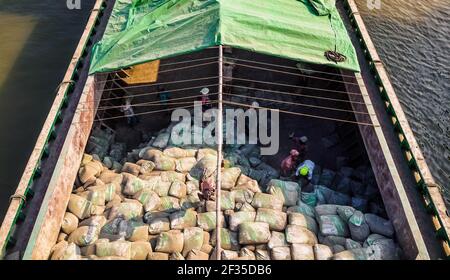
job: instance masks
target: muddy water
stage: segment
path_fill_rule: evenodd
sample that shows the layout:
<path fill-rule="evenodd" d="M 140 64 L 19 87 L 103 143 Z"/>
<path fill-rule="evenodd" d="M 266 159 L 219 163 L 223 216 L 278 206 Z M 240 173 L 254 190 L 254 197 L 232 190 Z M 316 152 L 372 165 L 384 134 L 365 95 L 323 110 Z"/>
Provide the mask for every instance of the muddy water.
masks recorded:
<path fill-rule="evenodd" d="M 449 62 L 450 54 L 450 7 L 446 1 L 436 0 L 421 1 L 399 0 L 382 0 L 380 9 L 369 9 L 366 0 L 356 0 L 358 6 L 374 43 L 389 73 L 402 105 L 433 175 L 438 182 L 443 187 L 447 201 L 450 202 L 450 66 Z"/>
<path fill-rule="evenodd" d="M 81 34 L 95 0 L 81 0 L 81 10 L 67 10 L 66 0 L 0 0 L 0 176 L 0 222 L 8 205 L 8 198 L 14 192 L 55 94 L 55 88 L 61 80 Z M 450 7 L 443 1 L 436 0 L 422 1 L 394 0 L 382 0 L 381 10 L 369 10 L 366 5 L 366 0 L 358 0 L 360 8 L 376 46 L 388 69 L 395 87 L 415 133 L 428 161 L 433 174 L 444 187 L 450 188 L 450 120 L 449 65 L 447 59 L 450 55 L 449 50 Z"/>
<path fill-rule="evenodd" d="M 2 221 L 4 213 L 7 209 L 9 196 L 14 192 L 55 95 L 55 89 L 62 79 L 84 28 L 95 0 L 81 0 L 81 10 L 67 10 L 66 0 L 0 0 L 0 149 L 0 221 Z"/>

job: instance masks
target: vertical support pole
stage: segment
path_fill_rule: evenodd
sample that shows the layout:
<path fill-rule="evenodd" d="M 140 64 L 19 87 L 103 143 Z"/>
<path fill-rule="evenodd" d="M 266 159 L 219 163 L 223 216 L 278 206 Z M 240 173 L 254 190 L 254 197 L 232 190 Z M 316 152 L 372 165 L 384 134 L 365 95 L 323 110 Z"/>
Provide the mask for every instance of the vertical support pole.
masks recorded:
<path fill-rule="evenodd" d="M 223 132 L 223 111 L 222 104 L 223 82 L 223 49 L 222 45 L 219 45 L 219 66 L 218 64 L 219 72 L 218 100 L 217 125 L 216 129 L 217 137 L 217 166 L 216 189 L 216 240 L 216 261 L 221 259 L 221 208 L 221 180 L 222 154 Z"/>

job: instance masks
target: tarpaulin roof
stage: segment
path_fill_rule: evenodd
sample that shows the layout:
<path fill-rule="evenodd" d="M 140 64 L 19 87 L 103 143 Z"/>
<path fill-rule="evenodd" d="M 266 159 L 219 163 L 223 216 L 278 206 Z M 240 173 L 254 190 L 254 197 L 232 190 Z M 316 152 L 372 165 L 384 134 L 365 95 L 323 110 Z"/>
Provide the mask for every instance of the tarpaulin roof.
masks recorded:
<path fill-rule="evenodd" d="M 188 53 L 218 45 L 225 45 L 310 63 L 327 65 L 356 71 L 360 71 L 355 51 L 342 21 L 335 6 L 335 0 L 117 0 L 102 40 L 94 45 L 90 73 L 111 71 L 150 61 Z M 325 57 L 325 51 L 336 51 L 347 57 L 344 62 L 334 63 Z"/>

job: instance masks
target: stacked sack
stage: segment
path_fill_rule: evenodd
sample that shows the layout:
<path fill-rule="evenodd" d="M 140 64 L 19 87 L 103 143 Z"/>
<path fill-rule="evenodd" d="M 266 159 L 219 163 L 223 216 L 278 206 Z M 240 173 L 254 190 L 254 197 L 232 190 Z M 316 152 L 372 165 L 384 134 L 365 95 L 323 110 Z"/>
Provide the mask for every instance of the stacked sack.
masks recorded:
<path fill-rule="evenodd" d="M 54 260 L 80 259 L 107 260 L 206 260 L 215 258 L 216 233 L 216 202 L 199 200 L 199 181 L 203 175 L 215 176 L 217 165 L 217 152 L 212 148 L 170 146 L 170 138 L 164 130 L 148 143 L 129 153 L 121 160 L 111 158 L 111 153 L 101 158 L 96 155 L 84 155 L 62 224 L 57 243 L 53 248 L 50 258 Z M 327 182 L 323 172 L 315 173 L 316 184 L 313 192 L 302 192 L 299 183 L 279 179 L 279 172 L 262 161 L 256 145 L 233 146 L 226 154 L 222 176 L 221 207 L 221 258 L 225 260 L 243 259 L 256 260 L 399 259 L 400 251 L 394 240 L 394 231 L 390 222 L 380 216 L 345 205 L 329 204 L 337 188 L 324 186 L 333 184 L 333 179 Z M 350 199 L 341 204 L 352 204 Z"/>

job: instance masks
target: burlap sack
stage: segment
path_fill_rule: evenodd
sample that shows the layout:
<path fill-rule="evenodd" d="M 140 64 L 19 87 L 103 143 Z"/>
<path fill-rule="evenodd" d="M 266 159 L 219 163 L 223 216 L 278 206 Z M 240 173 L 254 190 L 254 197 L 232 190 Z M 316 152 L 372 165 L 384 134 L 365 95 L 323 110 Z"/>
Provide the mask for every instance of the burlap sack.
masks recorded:
<path fill-rule="evenodd" d="M 201 228 L 197 227 L 188 227 L 183 230 L 184 245 L 182 253 L 185 257 L 193 250 L 201 250 L 202 247 L 204 242 L 204 236 L 203 231 Z"/>
<path fill-rule="evenodd" d="M 100 230 L 100 228 L 96 226 L 82 226 L 73 231 L 69 236 L 68 241 L 70 243 L 74 243 L 79 246 L 86 246 L 92 244 L 98 239 L 98 235 Z"/>
<path fill-rule="evenodd" d="M 96 246 L 96 255 L 99 257 L 104 257 L 113 256 L 122 257 L 126 259 L 131 259 L 131 242 L 118 240 L 119 241 L 109 242 L 105 242 L 97 243 Z"/>
<path fill-rule="evenodd" d="M 271 234 L 269 229 L 269 225 L 267 223 L 257 222 L 244 222 L 239 225 L 239 244 L 254 244 L 265 243 L 269 242 Z"/>
<path fill-rule="evenodd" d="M 277 210 L 281 211 L 283 206 L 283 201 L 278 198 L 277 196 L 269 194 L 263 193 L 255 193 L 251 205 L 256 208 L 265 208 Z"/>
<path fill-rule="evenodd" d="M 318 241 L 316 235 L 311 231 L 304 227 L 295 225 L 288 225 L 285 232 L 286 236 L 286 241 L 289 243 L 294 243 L 305 244 L 314 245 L 318 243 Z"/>
<path fill-rule="evenodd" d="M 184 228 L 195 227 L 197 223 L 197 212 L 191 209 L 187 210 L 183 210 L 172 213 L 169 218 L 170 218 L 170 228 L 173 229 L 183 230 Z"/>
<path fill-rule="evenodd" d="M 288 247 L 276 247 L 271 250 L 271 259 L 274 260 L 291 260 L 291 255 L 290 248 Z"/>
<path fill-rule="evenodd" d="M 269 229 L 275 231 L 282 231 L 285 229 L 287 222 L 287 214 L 283 212 L 271 209 L 262 208 L 258 208 L 256 215 L 255 221 L 258 222 L 263 222 L 269 224 Z"/>
<path fill-rule="evenodd" d="M 282 200 L 285 206 L 292 206 L 296 205 L 298 200 L 300 197 L 300 187 L 297 182 L 284 181 L 275 179 L 271 179 L 273 180 L 270 180 L 267 187 L 268 187 L 267 191 L 271 194 L 276 195 L 278 198 Z"/>
<path fill-rule="evenodd" d="M 131 249 L 131 255 L 130 253 L 131 260 L 145 260 L 149 257 L 148 256 L 150 252 L 151 254 L 152 250 L 150 243 L 147 241 L 136 241 L 138 242 L 133 242 L 132 241 L 130 251 Z"/>
<path fill-rule="evenodd" d="M 179 198 L 184 198 L 187 194 L 187 189 L 186 184 L 180 181 L 176 181 L 171 184 L 168 194 L 170 194 L 168 195 L 181 199 Z"/>
<path fill-rule="evenodd" d="M 221 188 L 225 190 L 230 190 L 234 188 L 239 177 L 241 173 L 241 171 L 240 169 L 236 167 L 231 167 L 233 168 L 227 168 L 222 170 L 222 181 Z"/>
<path fill-rule="evenodd" d="M 174 253 L 176 252 L 181 253 L 183 249 L 184 242 L 184 238 L 182 232 L 178 230 L 171 230 L 166 232 L 162 232 L 158 237 L 156 246 L 155 251 L 159 252 L 168 253 Z"/>
<path fill-rule="evenodd" d="M 304 244 L 292 244 L 291 247 L 291 254 L 292 260 L 313 260 L 315 259 L 313 247 L 312 245 Z"/>
<path fill-rule="evenodd" d="M 197 226 L 201 228 L 205 231 L 211 231 L 215 229 L 216 227 L 216 212 L 207 212 L 203 213 L 198 213 L 197 218 Z M 221 214 L 221 220 L 220 218 L 221 223 L 221 227 L 225 227 L 225 220 L 223 214 Z"/>
<path fill-rule="evenodd" d="M 91 215 L 91 211 L 92 203 L 90 202 L 86 199 L 78 195 L 72 194 L 71 193 L 69 200 L 68 206 L 68 210 L 80 219 L 84 219 L 90 216 Z"/>
<path fill-rule="evenodd" d="M 78 218 L 73 214 L 69 212 L 66 212 L 64 216 L 61 228 L 64 233 L 69 234 L 73 232 L 78 226 Z"/>
<path fill-rule="evenodd" d="M 255 221 L 256 213 L 254 212 L 246 212 L 241 211 L 233 213 L 229 217 L 229 226 L 230 230 L 234 231 L 238 231 L 239 227 L 240 224 L 244 222 L 253 222 Z"/>

